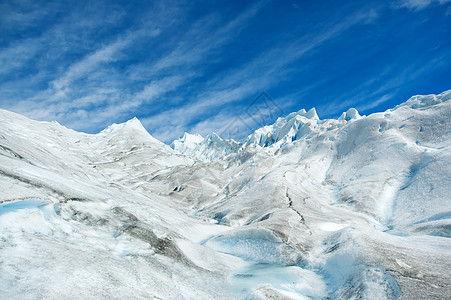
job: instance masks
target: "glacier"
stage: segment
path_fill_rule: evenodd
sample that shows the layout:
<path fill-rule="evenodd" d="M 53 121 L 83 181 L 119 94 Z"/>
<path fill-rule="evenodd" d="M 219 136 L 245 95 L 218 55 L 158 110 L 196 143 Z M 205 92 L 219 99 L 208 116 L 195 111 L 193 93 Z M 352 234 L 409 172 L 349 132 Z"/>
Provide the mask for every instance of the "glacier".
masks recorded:
<path fill-rule="evenodd" d="M 114 124 L 97 134 L 78 133 L 55 122 L 38 122 L 5 110 L 0 111 L 0 299 L 97 299 L 101 298 L 198 299 L 448 299 L 451 291 L 451 90 L 437 95 L 418 95 L 385 112 L 362 116 L 352 107 L 337 119 L 319 119 L 315 109 L 298 111 L 277 119 L 275 123 L 258 129 L 241 142 L 226 140 L 213 133 L 206 137 L 187 133 L 169 146 L 152 137 L 136 118 L 122 124 Z"/>

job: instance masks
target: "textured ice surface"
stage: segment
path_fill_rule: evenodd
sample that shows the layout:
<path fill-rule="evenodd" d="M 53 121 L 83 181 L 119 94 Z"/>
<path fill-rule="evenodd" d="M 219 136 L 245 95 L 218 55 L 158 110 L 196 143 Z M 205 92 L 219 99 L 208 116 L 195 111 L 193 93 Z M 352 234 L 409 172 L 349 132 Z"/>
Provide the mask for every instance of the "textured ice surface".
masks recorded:
<path fill-rule="evenodd" d="M 0 298 L 11 299 L 61 298 L 242 299 L 445 299 L 450 295 L 451 245 L 450 239 L 451 217 L 451 91 L 439 95 L 417 96 L 391 110 L 363 117 L 354 109 L 347 110 L 338 120 L 320 120 L 315 110 L 300 110 L 254 132 L 242 143 L 224 140 L 214 134 L 204 138 L 187 134 L 170 147 L 153 138 L 136 118 L 122 124 L 115 124 L 95 135 L 77 133 L 56 123 L 37 122 L 0 109 Z"/>

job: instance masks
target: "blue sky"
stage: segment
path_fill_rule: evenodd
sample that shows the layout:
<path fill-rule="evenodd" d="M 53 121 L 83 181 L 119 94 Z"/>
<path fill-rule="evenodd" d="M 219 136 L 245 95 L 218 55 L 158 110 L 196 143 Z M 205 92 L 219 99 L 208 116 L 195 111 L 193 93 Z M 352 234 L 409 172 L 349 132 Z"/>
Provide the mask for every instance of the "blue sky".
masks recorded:
<path fill-rule="evenodd" d="M 438 93 L 451 88 L 451 0 L 337 1 L 285 1 L 281 0 L 243 1 L 15 1 L 2 0 L 0 4 L 0 108 L 20 113 L 37 120 L 56 121 L 70 128 L 89 133 L 96 133 L 112 123 L 120 123 L 136 116 L 153 136 L 165 142 L 178 138 L 186 131 L 205 135 L 211 132 L 220 132 L 237 117 L 247 123 L 249 132 L 258 127 L 246 112 L 248 106 L 262 91 L 266 91 L 284 114 L 304 108 L 316 108 L 320 118 L 337 117 L 351 106 L 357 108 L 362 115 L 389 109 L 416 94 Z"/>

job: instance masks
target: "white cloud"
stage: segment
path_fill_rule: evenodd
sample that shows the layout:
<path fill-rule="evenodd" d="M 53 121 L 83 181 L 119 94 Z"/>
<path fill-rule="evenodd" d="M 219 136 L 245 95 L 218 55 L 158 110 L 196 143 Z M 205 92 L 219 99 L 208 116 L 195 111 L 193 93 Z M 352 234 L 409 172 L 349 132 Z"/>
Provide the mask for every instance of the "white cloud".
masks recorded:
<path fill-rule="evenodd" d="M 27 64 L 29 60 L 37 56 L 44 46 L 39 38 L 30 38 L 14 43 L 7 48 L 2 49 L 0 52 L 0 74 L 7 74 L 20 68 L 21 68 Z"/>
<path fill-rule="evenodd" d="M 108 45 L 94 51 L 94 52 L 87 55 L 81 60 L 69 66 L 66 72 L 59 78 L 51 82 L 51 87 L 57 91 L 63 90 L 70 87 L 73 81 L 81 77 L 85 76 L 89 73 L 95 70 L 102 64 L 116 60 L 116 58 L 121 50 L 126 46 L 132 41 L 132 36 L 128 36 L 123 39 L 119 39 L 113 42 Z"/>
<path fill-rule="evenodd" d="M 392 99 L 394 95 L 390 94 L 386 94 L 380 97 L 380 98 L 362 105 L 357 106 L 357 110 L 361 112 L 364 112 L 370 109 L 377 107 L 382 104 Z"/>
<path fill-rule="evenodd" d="M 161 31 L 159 26 L 160 20 L 154 16 L 163 18 L 170 14 L 168 8 L 162 13 L 156 10 L 146 14 L 142 22 L 137 21 L 138 26 L 133 26 L 107 40 L 100 42 L 91 37 L 111 23 L 112 27 L 123 16 L 121 12 L 103 16 L 104 8 L 90 8 L 98 14 L 94 16 L 86 16 L 85 8 L 72 11 L 60 19 L 36 37 L 20 40 L 0 50 L 0 73 L 10 74 L 16 69 L 27 69 L 30 60 L 34 59 L 32 67 L 38 69 L 38 73 L 30 73 L 23 78 L 17 80 L 0 82 L 0 103 L 6 108 L 39 120 L 58 120 L 62 123 L 77 130 L 90 131 L 102 124 L 108 125 L 113 120 L 123 117 L 123 113 L 137 108 L 145 99 L 145 93 L 149 93 L 149 87 L 144 86 L 142 94 L 123 88 L 126 83 L 123 73 L 113 67 L 112 64 L 128 57 L 125 52 L 136 43 L 145 39 L 149 41 L 158 36 Z M 34 90 L 34 95 L 27 92 L 13 93 L 19 86 L 21 90 Z M 165 88 L 170 89 L 170 83 L 164 78 L 159 84 L 166 84 Z M 74 61 L 66 59 L 68 54 L 80 58 Z M 36 86 L 42 87 L 47 82 L 48 89 L 36 90 Z M 16 14 L 14 19 L 2 20 L 11 23 L 21 16 Z M 163 87 L 159 87 L 158 95 L 164 93 Z M 148 18 L 156 23 L 149 23 Z"/>
<path fill-rule="evenodd" d="M 0 23 L 3 29 L 15 29 L 15 30 L 24 28 L 35 25 L 37 21 L 47 17 L 51 14 L 51 12 L 56 10 L 55 3 L 36 3 L 36 1 L 30 1 L 26 0 L 24 1 L 15 1 L 12 3 L 8 3 L 8 1 L 4 1 L 0 2 Z"/>
<path fill-rule="evenodd" d="M 153 81 L 149 84 L 145 86 L 141 91 L 134 95 L 134 98 L 140 101 L 145 102 L 150 102 L 159 96 L 174 90 L 186 82 L 193 74 L 184 74 L 183 76 L 179 75 L 169 76 L 159 80 Z"/>
<path fill-rule="evenodd" d="M 162 70 L 173 67 L 187 66 L 193 66 L 203 61 L 210 52 L 232 40 L 247 23 L 269 0 L 262 0 L 253 5 L 228 23 L 217 28 L 218 16 L 212 15 L 202 19 L 193 24 L 190 30 L 184 35 L 182 40 L 178 44 L 178 46 L 167 55 L 153 64 L 152 71 L 155 73 Z"/>
<path fill-rule="evenodd" d="M 432 5 L 436 4 L 440 5 L 444 4 L 449 3 L 451 2 L 451 0 L 400 0 L 395 3 L 395 7 L 398 8 L 405 8 L 417 11 L 424 9 L 429 6 Z"/>

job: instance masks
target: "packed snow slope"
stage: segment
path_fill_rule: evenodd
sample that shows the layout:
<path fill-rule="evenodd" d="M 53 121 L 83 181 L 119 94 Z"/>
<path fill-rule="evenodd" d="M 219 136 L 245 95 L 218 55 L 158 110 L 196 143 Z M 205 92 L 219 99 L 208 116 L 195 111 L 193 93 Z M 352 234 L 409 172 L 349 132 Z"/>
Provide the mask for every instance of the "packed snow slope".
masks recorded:
<path fill-rule="evenodd" d="M 298 111 L 254 132 L 242 143 L 225 140 L 214 134 L 206 138 L 188 134 L 168 146 L 153 138 L 136 119 L 113 125 L 95 135 L 74 132 L 56 123 L 37 122 L 0 109 L 0 299 L 97 299 L 101 298 L 198 299 L 448 299 L 451 292 L 451 90 L 438 95 L 416 96 L 391 110 L 363 117 L 353 108 L 336 120 L 320 120 L 314 109 Z"/>

